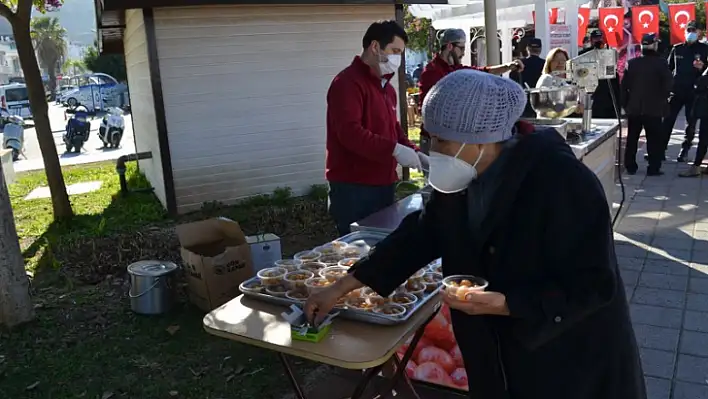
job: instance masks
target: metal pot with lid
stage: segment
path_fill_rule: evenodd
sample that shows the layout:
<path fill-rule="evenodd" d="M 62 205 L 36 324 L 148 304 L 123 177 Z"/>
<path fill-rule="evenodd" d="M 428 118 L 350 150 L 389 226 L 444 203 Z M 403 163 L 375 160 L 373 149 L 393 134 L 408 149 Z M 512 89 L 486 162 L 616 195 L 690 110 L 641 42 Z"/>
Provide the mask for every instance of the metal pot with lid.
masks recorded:
<path fill-rule="evenodd" d="M 174 287 L 173 280 L 178 267 L 174 262 L 148 260 L 132 263 L 127 268 L 131 282 L 129 294 L 131 304 L 131 308 L 135 313 L 149 315 L 162 314 L 170 310 L 174 302 Z"/>

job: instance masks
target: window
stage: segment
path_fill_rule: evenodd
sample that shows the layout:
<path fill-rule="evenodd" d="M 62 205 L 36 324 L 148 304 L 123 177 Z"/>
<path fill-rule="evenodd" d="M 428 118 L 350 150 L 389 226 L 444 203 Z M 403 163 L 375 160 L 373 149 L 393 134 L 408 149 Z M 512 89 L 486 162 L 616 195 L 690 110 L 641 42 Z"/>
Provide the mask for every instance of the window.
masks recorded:
<path fill-rule="evenodd" d="M 19 88 L 10 88 L 6 90 L 6 102 L 28 101 L 28 95 L 27 90 L 24 86 Z"/>

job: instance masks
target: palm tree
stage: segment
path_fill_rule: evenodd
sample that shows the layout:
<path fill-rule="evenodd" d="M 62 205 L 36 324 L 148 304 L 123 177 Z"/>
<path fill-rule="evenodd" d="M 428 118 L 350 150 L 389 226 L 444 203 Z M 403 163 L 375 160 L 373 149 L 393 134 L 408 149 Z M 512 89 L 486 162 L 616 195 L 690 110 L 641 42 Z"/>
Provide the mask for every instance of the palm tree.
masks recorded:
<path fill-rule="evenodd" d="M 66 31 L 59 23 L 58 17 L 40 16 L 31 20 L 31 34 L 35 50 L 37 53 L 41 66 L 46 70 L 49 77 L 48 87 L 51 94 L 51 98 L 54 98 L 56 87 L 56 79 L 57 71 L 61 69 L 66 53 Z"/>

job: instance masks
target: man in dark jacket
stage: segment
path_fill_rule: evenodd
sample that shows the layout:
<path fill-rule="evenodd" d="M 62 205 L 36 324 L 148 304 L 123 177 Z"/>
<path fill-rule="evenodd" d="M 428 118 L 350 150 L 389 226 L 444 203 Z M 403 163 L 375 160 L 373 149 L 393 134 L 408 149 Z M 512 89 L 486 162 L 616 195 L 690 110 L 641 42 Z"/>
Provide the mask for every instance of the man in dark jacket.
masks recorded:
<path fill-rule="evenodd" d="M 592 115 L 594 118 L 617 119 L 618 115 L 617 110 L 613 101 L 613 93 L 616 101 L 620 101 L 620 86 L 618 77 L 607 80 L 601 80 L 593 94 Z M 591 46 L 580 51 L 579 56 L 595 49 L 603 49 L 607 47 L 603 33 L 599 30 L 595 30 L 590 33 L 590 40 Z M 618 102 L 617 106 L 621 105 Z"/>
<path fill-rule="evenodd" d="M 427 162 L 427 156 L 418 153 L 417 148 L 407 137 L 398 121 L 396 112 L 398 95 L 389 82 L 398 70 L 407 40 L 406 32 L 394 21 L 373 22 L 363 37 L 363 54 L 354 58 L 353 62 L 336 76 L 330 86 L 327 96 L 327 131 L 325 169 L 325 176 L 329 184 L 329 210 L 336 223 L 340 235 L 348 233 L 350 224 L 393 204 L 395 197 L 395 184 L 398 178 L 396 169 L 397 165 L 419 169 Z"/>
<path fill-rule="evenodd" d="M 664 133 L 661 126 L 662 120 L 668 109 L 668 102 L 673 82 L 672 76 L 667 63 L 658 53 L 658 40 L 655 34 L 645 34 L 641 42 L 642 56 L 629 61 L 621 84 L 623 105 L 628 118 L 628 134 L 624 157 L 624 162 L 627 173 L 634 175 L 637 171 L 636 154 L 640 135 L 643 129 L 646 135 L 649 166 L 647 172 L 650 176 L 663 174 L 660 170 L 664 153 Z"/>
<path fill-rule="evenodd" d="M 700 125 L 698 129 L 699 140 L 695 158 L 692 165 L 686 170 L 679 173 L 679 177 L 697 177 L 708 172 L 707 170 L 701 168 L 704 159 L 708 151 L 708 69 L 706 69 L 698 79 L 695 86 L 695 98 L 692 110 L 693 112 L 693 117 L 700 121 Z"/>
<path fill-rule="evenodd" d="M 486 291 L 468 292 L 463 301 L 442 296 L 451 309 L 452 325 L 469 381 L 469 397 L 476 399 L 546 398 L 551 399 L 647 399 L 644 378 L 621 275 L 617 266 L 609 208 L 602 186 L 592 171 L 579 161 L 560 135 L 550 129 L 519 138 L 510 136 L 510 127 L 522 112 L 526 101 L 522 88 L 509 80 L 467 69 L 449 74 L 433 88 L 424 106 L 424 121 L 434 141 L 430 165 L 430 185 L 435 189 L 424 210 L 408 215 L 399 227 L 353 267 L 349 275 L 308 299 L 304 309 L 309 318 L 323 319 L 340 297 L 366 284 L 385 298 L 418 269 L 441 257 L 443 275 L 475 275 L 490 282 Z"/>
<path fill-rule="evenodd" d="M 523 59 L 524 68 L 521 72 L 517 71 L 512 71 L 509 76 L 512 80 L 518 81 L 524 88 L 527 85 L 533 89 L 541 76 L 545 62 L 545 60 L 540 57 L 542 50 L 542 43 L 541 39 L 535 38 L 530 38 L 527 46 L 528 56 Z M 536 117 L 536 113 L 528 102 L 522 116 L 531 118 Z"/>
<path fill-rule="evenodd" d="M 687 122 L 684 139 L 678 158 L 678 162 L 685 162 L 695 135 L 696 120 L 692 114 L 692 108 L 694 100 L 694 87 L 696 80 L 701 74 L 708 60 L 708 45 L 698 42 L 697 26 L 694 20 L 686 25 L 685 42 L 674 45 L 668 57 L 668 63 L 674 79 L 671 98 L 669 102 L 669 112 L 663 123 L 664 136 L 665 144 L 663 148 L 667 148 L 676 120 L 681 109 L 685 107 L 685 114 Z"/>

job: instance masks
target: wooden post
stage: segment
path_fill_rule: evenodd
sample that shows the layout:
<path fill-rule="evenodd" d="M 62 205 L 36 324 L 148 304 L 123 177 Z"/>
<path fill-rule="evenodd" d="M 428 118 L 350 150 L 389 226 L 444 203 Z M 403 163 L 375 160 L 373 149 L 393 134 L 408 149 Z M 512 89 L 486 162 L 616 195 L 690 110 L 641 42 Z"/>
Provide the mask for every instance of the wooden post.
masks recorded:
<path fill-rule="evenodd" d="M 34 318 L 34 311 L 29 292 L 29 280 L 26 272 L 18 238 L 8 191 L 1 163 L 0 164 L 0 326 L 12 327 L 29 321 Z"/>
<path fill-rule="evenodd" d="M 405 65 L 406 67 L 405 51 L 402 56 L 401 64 L 398 72 L 399 88 L 399 98 L 398 102 L 399 104 L 400 124 L 407 137 L 408 134 L 408 127 L 407 108 L 408 104 L 407 97 L 407 83 L 406 72 Z M 403 4 L 396 3 L 395 8 L 395 18 L 397 23 L 402 27 L 404 27 L 404 11 Z M 406 181 L 410 179 L 410 170 L 406 167 L 402 167 L 403 175 L 402 179 Z"/>

